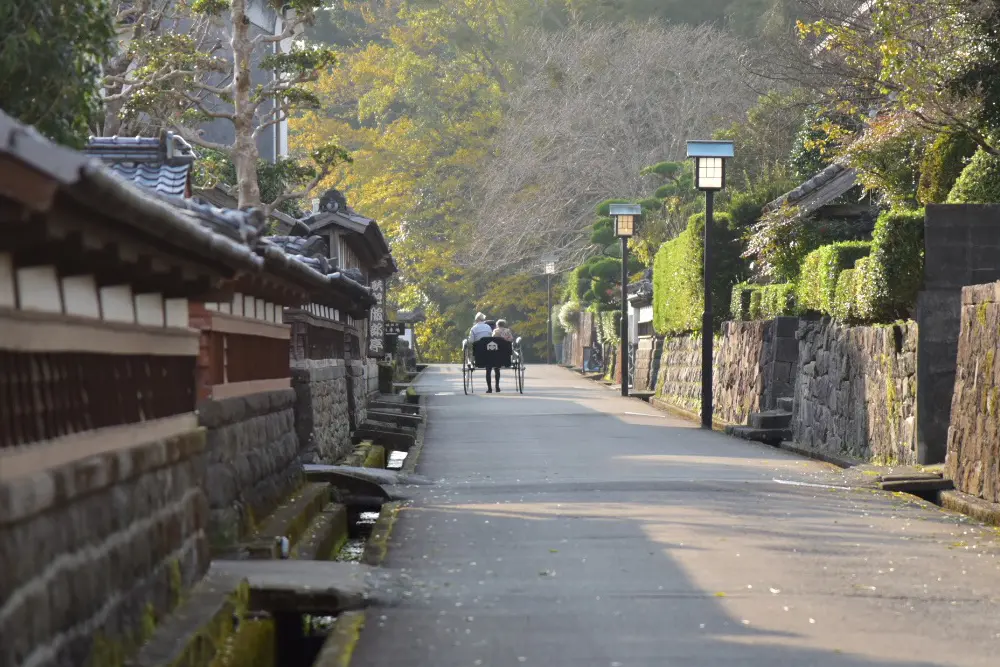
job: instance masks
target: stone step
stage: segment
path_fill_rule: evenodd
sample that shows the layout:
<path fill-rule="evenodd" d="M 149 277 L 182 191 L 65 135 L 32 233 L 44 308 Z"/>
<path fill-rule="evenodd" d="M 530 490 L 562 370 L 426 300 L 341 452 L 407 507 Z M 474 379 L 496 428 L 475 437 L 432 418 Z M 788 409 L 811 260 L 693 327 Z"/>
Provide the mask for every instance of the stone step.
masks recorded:
<path fill-rule="evenodd" d="M 295 494 L 265 519 L 261 523 L 257 531 L 241 546 L 251 559 L 277 559 L 282 557 L 282 538 L 287 538 L 289 550 L 295 546 L 314 518 L 323 511 L 330 499 L 330 484 L 321 483 L 307 483 L 304 488 Z"/>
<path fill-rule="evenodd" d="M 400 412 L 385 411 L 378 409 L 369 408 L 367 412 L 368 421 L 379 422 L 387 422 L 395 424 L 399 426 L 416 426 L 420 424 L 422 420 L 420 416 L 416 415 L 404 414 Z"/>
<path fill-rule="evenodd" d="M 792 413 L 794 406 L 794 397 L 782 397 L 777 399 L 777 409 L 785 412 Z"/>
<path fill-rule="evenodd" d="M 756 429 L 785 429 L 790 426 L 792 416 L 790 412 L 775 410 L 769 411 L 751 413 L 749 421 L 749 426 Z"/>
<path fill-rule="evenodd" d="M 731 425 L 726 427 L 725 432 L 730 435 L 739 438 L 773 445 L 777 445 L 786 440 L 790 440 L 792 436 L 791 429 L 785 428 L 756 428 L 749 426 L 743 426 Z"/>
<path fill-rule="evenodd" d="M 205 580 L 223 588 L 235 589 L 244 581 L 248 589 L 248 610 L 256 612 L 336 615 L 344 611 L 362 609 L 381 603 L 396 601 L 389 590 L 398 590 L 401 579 L 390 573 L 378 573 L 374 568 L 359 563 L 311 560 L 262 560 L 236 561 L 214 560 Z M 393 585 L 379 586 L 380 579 Z"/>
<path fill-rule="evenodd" d="M 937 478 L 935 479 L 913 479 L 893 481 L 884 481 L 880 483 L 880 489 L 887 491 L 913 493 L 940 491 L 948 491 L 954 488 L 953 480 Z"/>
<path fill-rule="evenodd" d="M 344 504 L 328 503 L 324 509 L 312 520 L 291 552 L 291 558 L 299 560 L 332 560 L 348 538 L 348 523 L 347 508 Z"/>

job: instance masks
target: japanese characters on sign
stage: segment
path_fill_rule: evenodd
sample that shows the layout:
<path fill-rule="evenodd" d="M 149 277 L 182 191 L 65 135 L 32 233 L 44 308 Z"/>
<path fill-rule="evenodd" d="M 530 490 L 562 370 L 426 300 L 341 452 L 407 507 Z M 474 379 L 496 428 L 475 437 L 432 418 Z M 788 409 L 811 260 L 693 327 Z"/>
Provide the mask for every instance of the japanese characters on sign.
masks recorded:
<path fill-rule="evenodd" d="M 370 311 L 369 318 L 368 357 L 382 357 L 385 353 L 384 337 L 385 333 L 385 283 L 383 279 L 375 279 L 370 282 L 370 289 L 375 302 Z"/>
<path fill-rule="evenodd" d="M 403 336 L 405 333 L 405 323 L 389 321 L 385 323 L 384 332 L 386 336 Z"/>

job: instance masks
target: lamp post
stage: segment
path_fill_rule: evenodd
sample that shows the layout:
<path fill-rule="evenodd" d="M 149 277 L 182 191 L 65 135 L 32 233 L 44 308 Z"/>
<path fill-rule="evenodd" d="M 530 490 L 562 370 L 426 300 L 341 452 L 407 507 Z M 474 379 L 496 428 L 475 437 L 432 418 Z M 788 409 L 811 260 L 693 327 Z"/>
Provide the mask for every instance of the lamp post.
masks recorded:
<path fill-rule="evenodd" d="M 725 188 L 725 159 L 734 157 L 734 146 L 732 141 L 688 141 L 687 146 L 687 157 L 695 159 L 695 187 L 706 193 L 706 205 L 703 254 L 704 258 L 703 276 L 704 280 L 704 307 L 702 327 L 702 365 L 701 414 L 702 428 L 713 429 L 713 346 L 714 341 L 713 310 L 711 287 L 714 268 L 712 262 L 711 239 L 714 211 L 714 193 Z"/>
<path fill-rule="evenodd" d="M 543 257 L 544 272 L 546 276 L 547 288 L 547 320 L 548 324 L 547 333 L 546 363 L 551 365 L 552 339 L 552 323 L 551 278 L 555 273 L 555 259 L 549 256 Z"/>
<path fill-rule="evenodd" d="M 615 224 L 615 235 L 621 239 L 622 254 L 621 277 L 621 315 L 620 346 L 620 367 L 622 372 L 621 393 L 623 397 L 629 396 L 628 375 L 628 325 L 627 302 L 628 272 L 628 239 L 634 235 L 636 221 L 641 214 L 641 206 L 628 204 L 611 204 L 610 209 L 610 214 Z"/>

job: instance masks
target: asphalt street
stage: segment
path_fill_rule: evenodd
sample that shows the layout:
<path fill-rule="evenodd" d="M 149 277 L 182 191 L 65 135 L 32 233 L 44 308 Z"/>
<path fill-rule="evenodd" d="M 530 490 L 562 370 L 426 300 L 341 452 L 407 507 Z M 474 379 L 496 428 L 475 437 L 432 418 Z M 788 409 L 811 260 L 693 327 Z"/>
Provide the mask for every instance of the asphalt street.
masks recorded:
<path fill-rule="evenodd" d="M 399 513 L 384 566 L 399 572 L 408 583 L 401 604 L 371 611 L 351 664 L 355 667 L 502 667 L 524 665 L 602 667 L 807 665 L 995 666 L 1000 652 L 1000 547 L 997 531 L 906 496 L 850 487 L 839 468 L 697 428 L 558 367 L 529 367 L 523 397 L 505 377 L 502 394 L 465 396 L 458 366 L 439 366 L 422 373 L 417 389 L 427 396 L 428 429 L 416 472 L 435 481 L 433 486 L 413 487 L 411 503 Z M 484 377 L 479 371 L 476 390 L 483 392 Z"/>

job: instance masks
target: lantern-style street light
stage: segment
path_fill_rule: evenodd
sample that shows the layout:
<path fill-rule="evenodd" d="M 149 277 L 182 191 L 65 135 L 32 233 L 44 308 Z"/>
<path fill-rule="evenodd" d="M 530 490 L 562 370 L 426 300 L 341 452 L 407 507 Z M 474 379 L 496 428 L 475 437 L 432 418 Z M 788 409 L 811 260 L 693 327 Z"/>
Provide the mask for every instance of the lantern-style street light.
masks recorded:
<path fill-rule="evenodd" d="M 555 257 L 548 255 L 542 258 L 542 261 L 547 284 L 547 319 L 548 323 L 547 334 L 546 363 L 551 365 L 552 339 L 552 319 L 551 278 L 556 272 L 556 268 Z"/>
<path fill-rule="evenodd" d="M 620 365 L 622 375 L 621 394 L 626 397 L 629 395 L 628 376 L 628 326 L 627 303 L 628 271 L 628 239 L 634 235 L 636 223 L 641 215 L 641 206 L 629 204 L 611 204 L 610 209 L 610 215 L 614 219 L 615 235 L 621 239 L 622 252 L 621 285 L 621 298 Z"/>
<path fill-rule="evenodd" d="M 703 276 L 704 280 L 704 307 L 702 327 L 702 386 L 701 417 L 703 428 L 711 429 L 713 425 L 713 310 L 711 289 L 713 270 L 711 244 L 711 237 L 714 213 L 714 193 L 725 188 L 725 159 L 734 157 L 734 144 L 730 141 L 688 141 L 687 146 L 687 156 L 694 159 L 695 187 L 706 193 L 706 205 L 703 254 L 704 258 Z"/>

